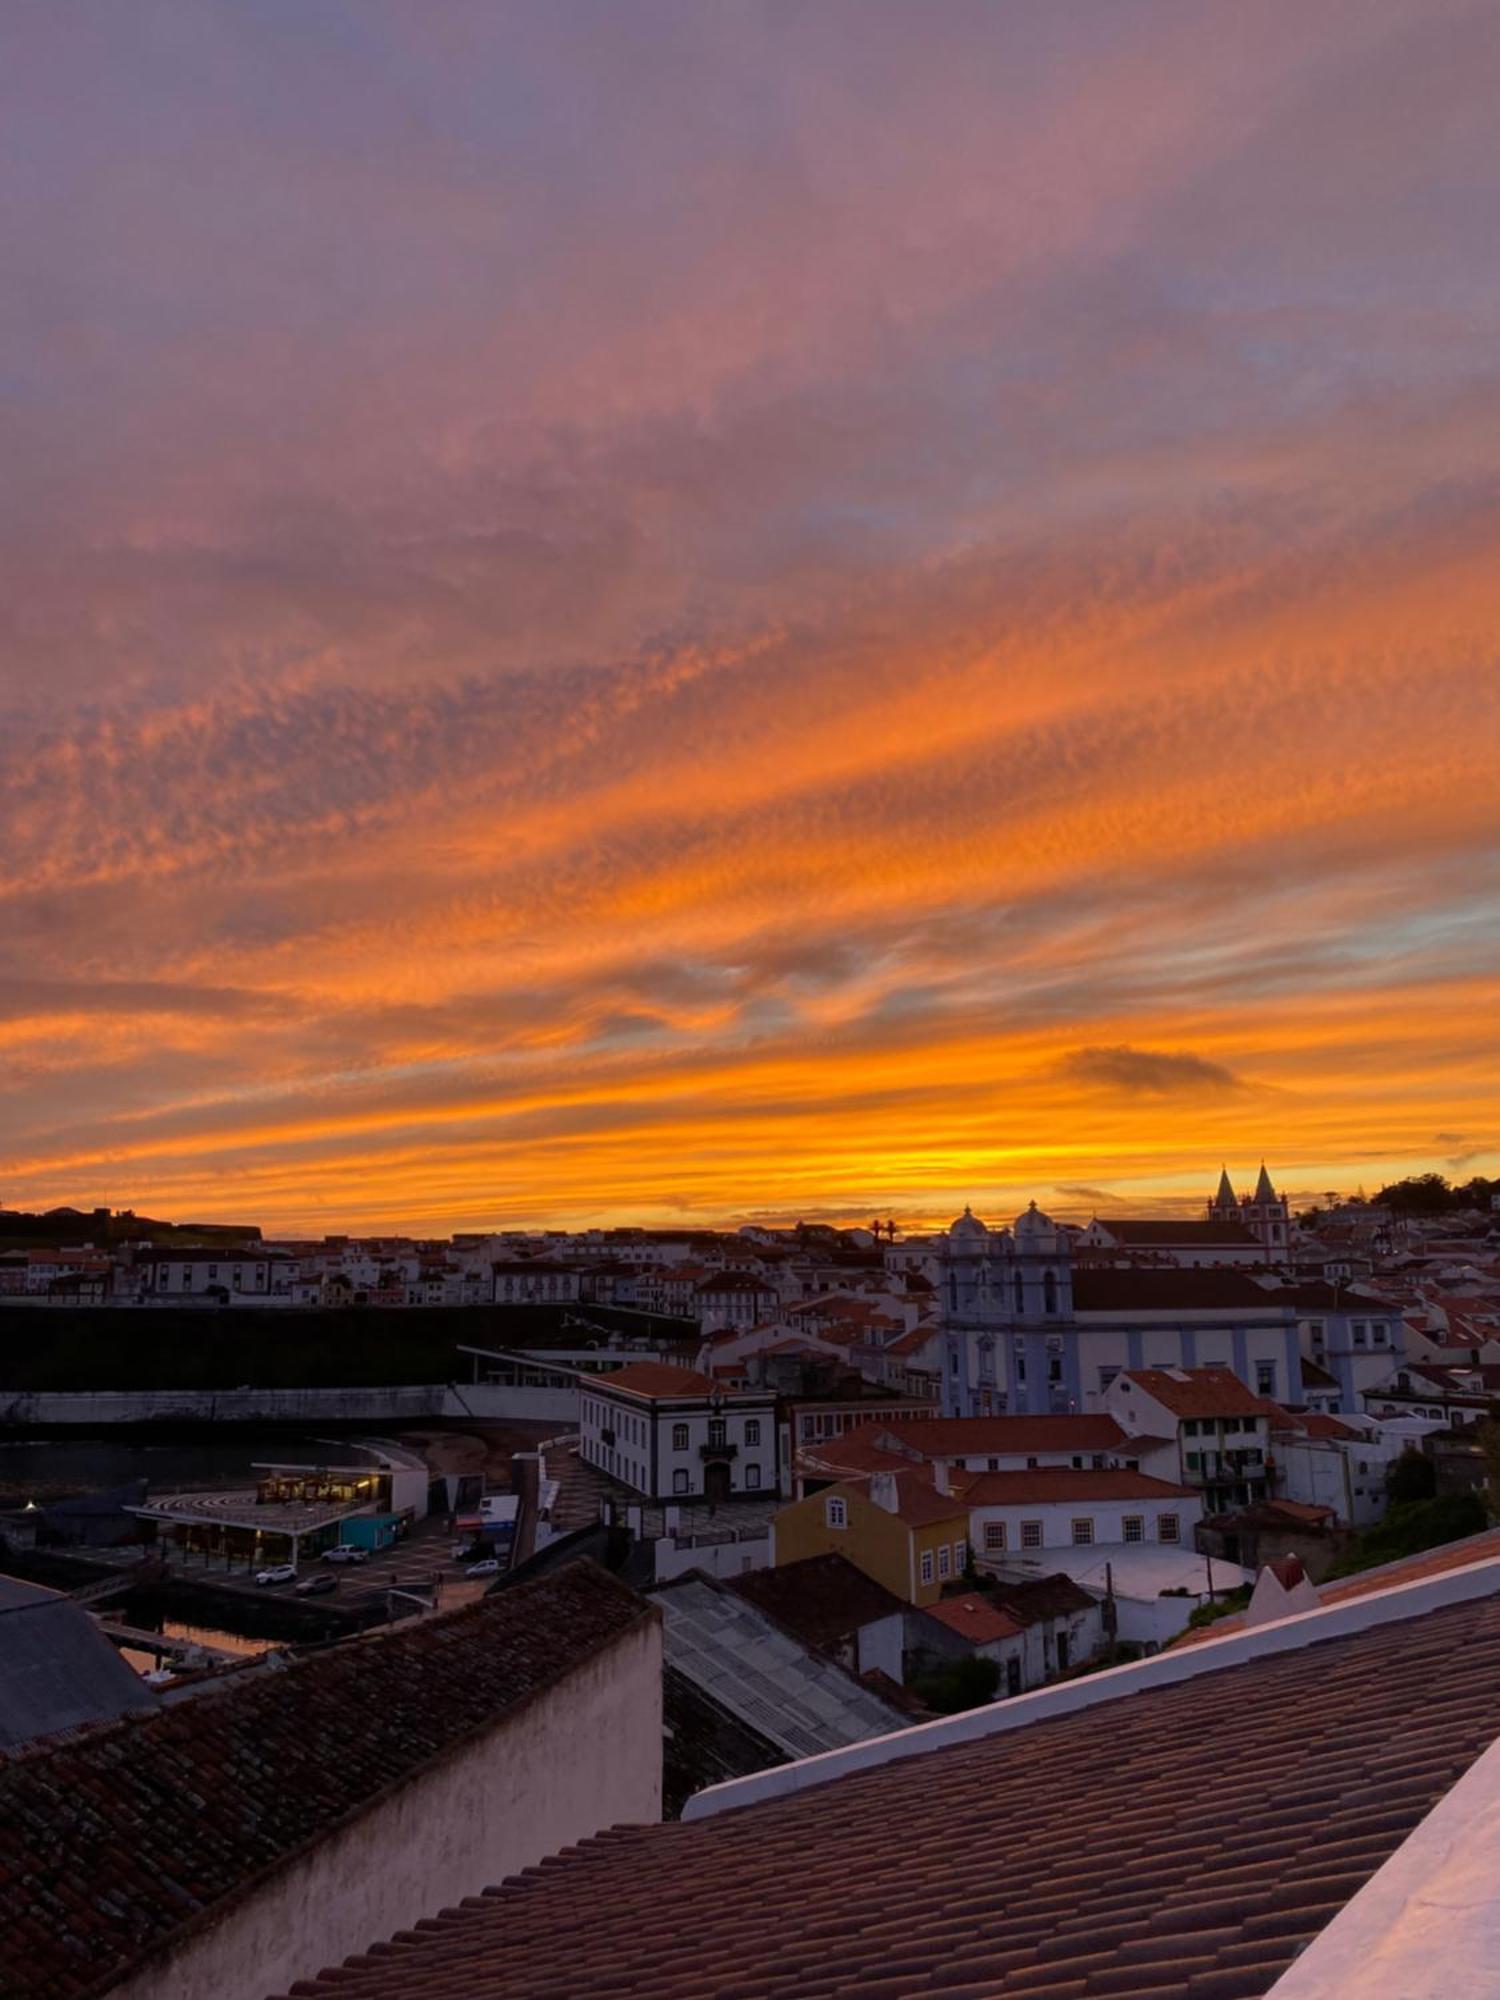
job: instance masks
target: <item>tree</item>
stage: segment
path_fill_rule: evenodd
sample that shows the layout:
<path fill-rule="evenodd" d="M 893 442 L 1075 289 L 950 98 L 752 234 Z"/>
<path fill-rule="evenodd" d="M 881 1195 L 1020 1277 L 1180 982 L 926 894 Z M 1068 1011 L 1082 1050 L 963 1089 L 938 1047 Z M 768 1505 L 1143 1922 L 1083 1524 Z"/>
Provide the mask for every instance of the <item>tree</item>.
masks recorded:
<path fill-rule="evenodd" d="M 1376 1196 L 1376 1203 L 1399 1213 L 1434 1215 L 1446 1213 L 1454 1207 L 1454 1194 L 1446 1179 L 1438 1173 L 1431 1172 L 1409 1177 L 1383 1187 Z"/>
<path fill-rule="evenodd" d="M 984 1705 L 994 1699 L 1000 1683 L 1000 1667 L 996 1661 L 983 1655 L 973 1654 L 912 1680 L 913 1689 L 930 1709 L 939 1714 L 953 1714 Z"/>
<path fill-rule="evenodd" d="M 1431 1499 L 1437 1492 L 1436 1469 L 1433 1460 L 1421 1451 L 1409 1445 L 1388 1466 L 1385 1480 L 1387 1499 L 1392 1506 Z"/>

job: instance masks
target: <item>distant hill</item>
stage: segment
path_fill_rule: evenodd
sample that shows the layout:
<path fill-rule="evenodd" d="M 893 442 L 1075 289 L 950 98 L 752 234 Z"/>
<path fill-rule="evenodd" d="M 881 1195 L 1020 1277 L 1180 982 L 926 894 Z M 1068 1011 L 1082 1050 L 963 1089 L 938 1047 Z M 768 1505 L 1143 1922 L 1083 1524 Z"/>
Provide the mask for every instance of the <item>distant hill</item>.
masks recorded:
<path fill-rule="evenodd" d="M 0 1208 L 0 1242 L 12 1248 L 52 1248 L 91 1243 L 101 1248 L 131 1242 L 147 1241 L 160 1246 L 210 1247 L 222 1244 L 255 1242 L 261 1239 L 260 1227 L 249 1224 L 174 1223 L 136 1215 L 132 1210 L 112 1211 L 104 1207 L 87 1212 L 65 1206 L 38 1214 Z"/>

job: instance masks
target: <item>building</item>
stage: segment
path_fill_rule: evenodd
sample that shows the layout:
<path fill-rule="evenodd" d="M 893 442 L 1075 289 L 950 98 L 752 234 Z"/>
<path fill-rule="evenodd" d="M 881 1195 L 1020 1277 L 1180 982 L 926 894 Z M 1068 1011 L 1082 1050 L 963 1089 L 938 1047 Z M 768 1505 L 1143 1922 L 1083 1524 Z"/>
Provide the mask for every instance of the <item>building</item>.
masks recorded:
<path fill-rule="evenodd" d="M 1010 1228 L 992 1232 L 968 1211 L 950 1227 L 940 1245 L 940 1297 L 944 1338 L 943 1415 L 1083 1413 L 1105 1409 L 1109 1385 L 1122 1370 L 1144 1367 L 1226 1367 L 1264 1396 L 1295 1401 L 1302 1360 L 1293 1305 L 1247 1272 L 1228 1269 L 1075 1265 L 1072 1237 L 1033 1205 Z"/>
<path fill-rule="evenodd" d="M 273 1257 L 257 1246 L 159 1249 L 148 1253 L 143 1262 L 146 1296 L 155 1299 L 179 1297 L 266 1301 L 272 1292 Z"/>
<path fill-rule="evenodd" d="M 1364 1409 L 1364 1396 L 1386 1380 L 1405 1354 L 1405 1325 L 1400 1311 L 1389 1301 L 1345 1285 L 1316 1281 L 1285 1288 L 1281 1295 L 1294 1306 L 1304 1360 L 1327 1372 L 1337 1385 L 1337 1412 L 1354 1413 Z"/>
<path fill-rule="evenodd" d="M 1075 1239 L 1075 1251 L 1093 1261 L 1163 1263 L 1189 1268 L 1222 1267 L 1264 1268 L 1267 1262 L 1265 1243 L 1239 1220 L 1140 1220 L 1096 1217 Z"/>
<path fill-rule="evenodd" d="M 1194 1531 L 1204 1509 L 1200 1492 L 1132 1470 L 1048 1468 L 955 1476 L 953 1488 L 969 1511 L 969 1536 L 976 1560 L 990 1566 L 1034 1554 L 1045 1565 L 1048 1551 L 1100 1545 L 1192 1547 Z"/>
<path fill-rule="evenodd" d="M 655 1500 L 698 1499 L 719 1503 L 738 1497 L 775 1494 L 778 1484 L 776 1398 L 771 1390 L 726 1390 L 706 1374 L 657 1362 L 638 1362 L 580 1384 L 580 1458 L 635 1491 Z"/>
<path fill-rule="evenodd" d="M 172 1544 L 182 1555 L 251 1568 L 315 1560 L 342 1540 L 366 1547 L 390 1538 L 370 1534 L 367 1523 L 401 1524 L 425 1517 L 431 1480 L 424 1462 L 368 1450 L 368 1462 L 333 1466 L 261 1464 L 253 1468 L 261 1475 L 254 1489 L 186 1492 L 144 1499 L 127 1509 L 160 1540 Z"/>
<path fill-rule="evenodd" d="M 11 1754 L 43 1738 L 132 1715 L 153 1714 L 159 1700 L 130 1667 L 85 1609 L 64 1594 L 15 1577 L 0 1575 L 0 1754 Z"/>
<path fill-rule="evenodd" d="M 1253 1194 L 1241 1198 L 1236 1195 L 1226 1167 L 1222 1172 L 1217 1192 L 1207 1203 L 1207 1217 L 1210 1222 L 1221 1224 L 1238 1224 L 1260 1243 L 1266 1264 L 1282 1264 L 1288 1260 L 1291 1231 L 1291 1218 L 1287 1198 L 1277 1194 L 1263 1161 Z"/>
<path fill-rule="evenodd" d="M 628 1991 L 692 2000 L 742 1995 L 941 1996 L 980 2000 L 1434 2000 L 1500 1990 L 1500 1947 L 1494 1927 L 1494 1819 L 1500 1795 L 1500 1565 L 1494 1559 L 1268 1622 L 719 1786 L 688 1800 L 682 1824 L 618 1829 L 392 1939 L 388 1922 L 363 1956 L 297 1988 L 303 2000 L 599 2000 Z"/>
<path fill-rule="evenodd" d="M 107 1993 L 119 2000 L 260 2000 L 311 1968 L 359 1949 L 374 1932 L 402 1926 L 611 1825 L 660 1818 L 662 1642 L 658 1612 L 594 1564 L 578 1564 L 455 1612 L 390 1627 L 279 1667 L 245 1667 L 140 1715 L 59 1737 L 0 1765 L 0 1988 L 10 2000 L 77 2000 Z"/>
<path fill-rule="evenodd" d="M 580 1297 L 581 1274 L 575 1266 L 539 1258 L 495 1261 L 491 1266 L 492 1298 L 496 1304 L 576 1303 Z"/>
<path fill-rule="evenodd" d="M 1272 1425 L 1284 1414 L 1263 1397 L 1253 1394 L 1236 1374 L 1224 1367 L 1138 1369 L 1114 1380 L 1107 1398 L 1111 1411 L 1129 1431 L 1176 1440 L 1179 1484 L 1201 1493 L 1204 1510 L 1212 1515 L 1253 1504 L 1269 1493 Z"/>
<path fill-rule="evenodd" d="M 778 1567 L 823 1554 L 840 1554 L 902 1600 L 922 1607 L 937 1602 L 946 1584 L 963 1576 L 968 1562 L 968 1507 L 961 1499 L 938 1492 L 923 1469 L 877 1471 L 864 1486 L 850 1482 L 832 1486 L 780 1509 L 772 1523 L 772 1562 Z"/>

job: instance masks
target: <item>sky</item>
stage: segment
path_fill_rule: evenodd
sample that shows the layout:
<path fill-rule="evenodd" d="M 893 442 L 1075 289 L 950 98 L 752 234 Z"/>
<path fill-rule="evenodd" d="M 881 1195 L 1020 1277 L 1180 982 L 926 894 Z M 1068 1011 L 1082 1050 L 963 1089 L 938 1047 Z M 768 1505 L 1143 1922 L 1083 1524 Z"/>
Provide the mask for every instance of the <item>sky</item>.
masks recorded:
<path fill-rule="evenodd" d="M 1500 1169 L 1500 12 L 1455 0 L 948 0 L 504 5 L 502 0 L 9 0 L 0 51 L 0 1201 L 259 1222 L 281 1232 L 949 1215 L 1184 1210 L 1265 1160 L 1293 1194 Z"/>

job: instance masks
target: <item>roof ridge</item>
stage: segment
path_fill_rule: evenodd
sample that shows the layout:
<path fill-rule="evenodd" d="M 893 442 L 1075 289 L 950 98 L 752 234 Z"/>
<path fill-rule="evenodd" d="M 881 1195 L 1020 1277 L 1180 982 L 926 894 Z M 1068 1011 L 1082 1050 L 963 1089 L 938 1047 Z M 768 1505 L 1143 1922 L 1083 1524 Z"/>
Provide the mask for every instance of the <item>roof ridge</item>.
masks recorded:
<path fill-rule="evenodd" d="M 1500 1592 L 1500 1555 L 1464 1567 L 1240 1629 L 1192 1646 L 1171 1649 L 1078 1679 L 1056 1683 L 955 1715 L 708 1788 L 686 1801 L 684 1822 L 795 1792 L 876 1766 L 1071 1715 L 1093 1706 L 1252 1660 L 1420 1616 L 1428 1610 Z"/>

